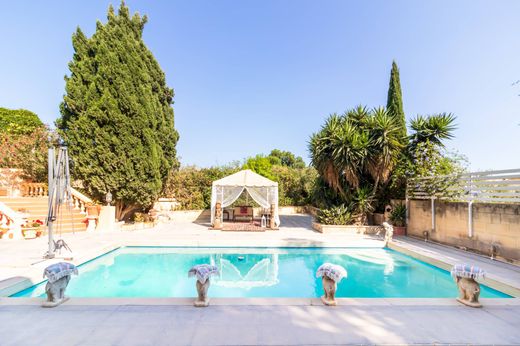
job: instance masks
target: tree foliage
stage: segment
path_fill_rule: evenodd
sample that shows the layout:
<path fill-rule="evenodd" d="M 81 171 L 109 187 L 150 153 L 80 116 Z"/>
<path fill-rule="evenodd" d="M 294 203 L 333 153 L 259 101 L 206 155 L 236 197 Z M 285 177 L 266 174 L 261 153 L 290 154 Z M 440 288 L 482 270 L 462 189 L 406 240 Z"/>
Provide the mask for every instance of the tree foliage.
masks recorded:
<path fill-rule="evenodd" d="M 210 208 L 212 182 L 239 171 L 239 167 L 235 165 L 205 168 L 199 168 L 192 166 L 184 167 L 178 170 L 171 172 L 163 193 L 164 197 L 174 198 L 179 204 L 178 208 L 182 210 L 197 210 Z"/>
<path fill-rule="evenodd" d="M 344 202 L 351 202 L 354 191 L 364 186 L 372 186 L 372 195 L 375 195 L 380 185 L 386 183 L 402 149 L 400 130 L 394 117 L 381 108 L 370 110 L 360 106 L 346 112 L 340 116 L 334 114 L 329 117 L 320 131 L 311 136 L 309 146 L 312 163 L 323 179 L 333 191 L 341 196 Z"/>
<path fill-rule="evenodd" d="M 35 182 L 47 182 L 47 156 L 48 152 L 50 131 L 46 127 L 42 126 L 33 130 L 30 134 L 22 135 L 14 135 L 6 133 L 0 133 L 0 168 L 18 168 L 23 170 L 22 178 Z"/>
<path fill-rule="evenodd" d="M 272 165 L 280 165 L 289 167 L 294 168 L 305 168 L 306 165 L 302 158 L 298 156 L 296 156 L 292 153 L 288 151 L 284 151 L 277 149 L 273 149 L 269 155 Z"/>
<path fill-rule="evenodd" d="M 431 160 L 436 160 L 438 166 L 435 171 L 453 170 L 452 161 L 439 159 L 444 140 L 452 138 L 455 116 L 443 114 L 426 117 L 419 117 L 412 121 L 412 133 L 404 146 L 400 125 L 396 118 L 387 111 L 381 108 L 369 110 L 365 107 L 358 107 L 346 112 L 341 116 L 334 114 L 329 117 L 319 132 L 312 135 L 309 144 L 312 164 L 317 170 L 321 178 L 318 182 L 314 198 L 315 205 L 326 209 L 336 205 L 352 205 L 353 213 L 357 215 L 360 223 L 366 223 L 366 215 L 372 211 L 376 202 L 385 203 L 391 198 L 399 198 L 407 177 L 415 174 L 424 169 L 433 169 L 425 164 Z M 424 151 L 426 145 L 428 150 Z"/>
<path fill-rule="evenodd" d="M 22 169 L 22 178 L 37 182 L 45 182 L 47 179 L 47 155 L 48 143 L 52 136 L 52 132 L 44 125 L 36 114 L 27 110 L 11 110 L 0 107 L 0 168 L 15 168 Z"/>
<path fill-rule="evenodd" d="M 69 147 L 69 152 L 75 163 L 73 172 L 74 178 L 82 180 L 87 194 L 100 201 L 108 191 L 113 194 L 117 209 L 117 217 L 121 219 L 129 212 L 150 206 L 159 195 L 171 169 L 177 166 L 176 149 L 178 134 L 174 128 L 174 118 L 172 106 L 174 93 L 166 84 L 166 78 L 158 63 L 143 42 L 142 34 L 147 18 L 134 13 L 131 17 L 128 8 L 122 2 L 117 15 L 110 6 L 105 25 L 98 21 L 94 35 L 88 39 L 79 28 L 72 38 L 74 53 L 72 60 L 69 64 L 70 75 L 66 77 L 65 95 L 60 108 L 62 117 L 56 123 L 60 133 Z"/>
<path fill-rule="evenodd" d="M 293 153 L 274 149 L 274 155 L 265 156 L 260 154 L 246 159 L 242 166 L 237 162 L 228 165 L 206 168 L 184 167 L 172 173 L 164 189 L 163 196 L 176 199 L 179 204 L 179 209 L 187 210 L 192 209 L 205 209 L 210 207 L 211 191 L 212 182 L 234 173 L 242 169 L 250 169 L 278 183 L 279 189 L 279 206 L 303 206 L 311 203 L 318 175 L 314 167 L 306 167 L 301 157 L 295 157 Z M 246 192 L 236 200 L 235 205 L 247 203 L 253 203 L 252 198 L 246 196 Z"/>
<path fill-rule="evenodd" d="M 31 135 L 35 130 L 40 129 L 44 127 L 44 125 L 37 115 L 30 111 L 23 109 L 13 110 L 0 107 L 0 133 L 8 134 L 13 136 L 26 135 Z"/>
<path fill-rule="evenodd" d="M 261 154 L 259 154 L 254 157 L 248 158 L 242 168 L 243 169 L 249 169 L 271 180 L 274 180 L 274 176 L 272 174 L 272 168 L 273 164 L 271 159 Z"/>
<path fill-rule="evenodd" d="M 407 135 L 406 120 L 404 111 L 403 107 L 402 94 L 400 82 L 399 70 L 397 65 L 395 61 L 392 61 L 392 67 L 390 77 L 387 100 L 387 109 L 390 114 L 395 118 L 399 127 L 401 131 L 401 135 L 404 142 Z"/>

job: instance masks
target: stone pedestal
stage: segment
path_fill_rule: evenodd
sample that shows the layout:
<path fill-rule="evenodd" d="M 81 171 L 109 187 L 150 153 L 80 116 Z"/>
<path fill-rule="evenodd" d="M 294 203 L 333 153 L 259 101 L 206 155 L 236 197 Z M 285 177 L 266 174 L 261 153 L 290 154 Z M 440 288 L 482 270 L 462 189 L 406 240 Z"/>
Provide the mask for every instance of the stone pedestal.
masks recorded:
<path fill-rule="evenodd" d="M 337 305 L 337 301 L 335 299 L 335 295 L 337 287 L 337 286 L 336 282 L 332 279 L 325 275 L 322 278 L 322 282 L 324 293 L 325 294 L 321 297 L 322 303 L 329 306 L 333 306 Z"/>
<path fill-rule="evenodd" d="M 116 230 L 116 211 L 115 206 L 103 206 L 101 209 L 96 230 L 99 231 L 109 231 Z"/>
<path fill-rule="evenodd" d="M 88 222 L 87 227 L 87 232 L 91 232 L 95 230 L 96 228 L 96 222 L 98 218 L 97 216 L 88 216 L 87 219 Z"/>
<path fill-rule="evenodd" d="M 208 289 L 210 285 L 210 281 L 208 278 L 204 284 L 200 283 L 197 279 L 196 284 L 196 288 L 198 295 L 197 299 L 194 302 L 194 306 L 197 307 L 205 307 L 209 306 L 209 299 L 207 295 Z"/>

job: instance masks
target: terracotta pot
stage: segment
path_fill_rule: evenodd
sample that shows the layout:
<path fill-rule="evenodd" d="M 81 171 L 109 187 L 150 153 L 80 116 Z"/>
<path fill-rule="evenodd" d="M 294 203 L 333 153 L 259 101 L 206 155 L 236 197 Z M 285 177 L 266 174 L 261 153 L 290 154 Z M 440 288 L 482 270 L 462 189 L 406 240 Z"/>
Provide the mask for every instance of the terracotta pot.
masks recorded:
<path fill-rule="evenodd" d="M 393 235 L 406 235 L 406 226 L 393 226 L 393 231 L 394 229 Z"/>
<path fill-rule="evenodd" d="M 97 205 L 87 206 L 87 215 L 90 216 L 99 216 L 99 207 Z"/>

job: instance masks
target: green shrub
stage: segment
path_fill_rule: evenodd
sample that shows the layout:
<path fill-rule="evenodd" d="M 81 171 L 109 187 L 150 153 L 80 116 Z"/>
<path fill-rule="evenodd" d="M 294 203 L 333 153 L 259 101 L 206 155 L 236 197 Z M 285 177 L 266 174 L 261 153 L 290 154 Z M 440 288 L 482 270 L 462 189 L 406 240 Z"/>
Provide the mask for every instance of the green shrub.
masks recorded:
<path fill-rule="evenodd" d="M 30 134 L 19 134 L 15 135 L 10 133 L 0 132 L 0 168 L 18 168 L 23 170 L 23 178 L 36 182 L 43 182 L 47 181 L 47 159 L 49 143 L 49 137 L 52 137 L 52 132 L 45 126 L 35 128 Z"/>
<path fill-rule="evenodd" d="M 151 222 L 153 221 L 151 217 L 146 213 L 139 212 L 135 212 L 133 216 L 133 221 L 136 222 Z"/>
<path fill-rule="evenodd" d="M 0 133 L 6 133 L 10 135 L 30 135 L 37 129 L 44 127 L 44 125 L 37 115 L 30 111 L 22 109 L 16 110 L 12 110 L 0 107 Z"/>
<path fill-rule="evenodd" d="M 229 165 L 206 168 L 188 167 L 184 167 L 171 173 L 162 194 L 163 197 L 175 198 L 179 205 L 178 209 L 183 210 L 197 210 L 210 208 L 212 182 L 237 172 L 241 169 L 239 164 L 236 162 Z M 311 203 L 312 195 L 317 177 L 317 173 L 315 169 L 310 167 L 300 168 L 278 165 L 270 166 L 270 173 L 268 178 L 278 182 L 279 186 L 279 206 L 303 206 Z M 246 191 L 233 205 L 254 204 L 252 197 L 246 197 Z"/>
<path fill-rule="evenodd" d="M 341 205 L 332 207 L 327 209 L 323 209 L 319 210 L 316 219 L 317 222 L 326 225 L 349 225 L 353 223 L 353 218 L 352 213 L 349 206 L 343 204 Z"/>
<path fill-rule="evenodd" d="M 164 189 L 162 195 L 169 198 L 175 198 L 179 204 L 178 209 L 183 210 L 197 210 L 210 208 L 211 196 L 211 190 L 212 182 L 234 173 L 240 170 L 236 163 L 227 166 L 204 168 L 199 168 L 192 166 L 184 167 L 178 170 L 171 172 Z"/>
<path fill-rule="evenodd" d="M 302 206 L 311 204 L 312 195 L 318 174 L 315 169 L 310 167 L 300 168 L 294 168 L 286 166 L 272 166 L 272 172 L 273 180 L 279 183 L 279 206 Z"/>
<path fill-rule="evenodd" d="M 394 226 L 403 227 L 406 225 L 406 206 L 403 204 L 398 204 L 394 206 L 390 216 L 390 220 Z"/>

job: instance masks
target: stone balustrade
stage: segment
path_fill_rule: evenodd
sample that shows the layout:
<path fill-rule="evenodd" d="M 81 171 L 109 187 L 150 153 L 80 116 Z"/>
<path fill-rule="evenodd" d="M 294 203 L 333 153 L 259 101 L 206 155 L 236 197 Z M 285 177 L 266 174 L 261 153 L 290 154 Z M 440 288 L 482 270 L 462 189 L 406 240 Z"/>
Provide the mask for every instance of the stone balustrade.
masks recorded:
<path fill-rule="evenodd" d="M 25 197 L 43 197 L 48 196 L 48 187 L 46 183 L 23 183 L 21 186 L 22 196 Z"/>
<path fill-rule="evenodd" d="M 26 221 L 20 213 L 16 212 L 0 201 L 0 234 L 1 238 L 12 239 L 22 239 L 22 226 Z"/>
<path fill-rule="evenodd" d="M 23 197 L 43 197 L 48 196 L 48 185 L 45 183 L 23 183 L 21 188 Z M 75 189 L 71 188 L 71 192 L 72 204 L 75 209 L 79 209 L 81 213 L 86 214 L 88 205 L 94 204 L 93 200 L 83 194 Z"/>
<path fill-rule="evenodd" d="M 87 212 L 87 206 L 94 204 L 94 201 L 73 188 L 71 188 L 71 194 L 73 207 L 80 210 L 81 213 L 86 214 Z"/>

